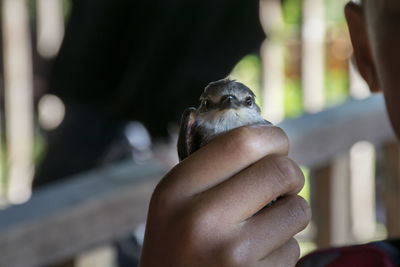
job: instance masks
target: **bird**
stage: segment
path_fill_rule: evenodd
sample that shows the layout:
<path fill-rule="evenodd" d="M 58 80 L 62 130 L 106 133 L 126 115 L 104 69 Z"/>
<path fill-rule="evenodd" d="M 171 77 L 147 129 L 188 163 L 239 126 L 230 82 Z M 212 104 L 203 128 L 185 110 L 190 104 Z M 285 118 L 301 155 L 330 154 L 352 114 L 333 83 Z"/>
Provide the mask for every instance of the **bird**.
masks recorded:
<path fill-rule="evenodd" d="M 207 144 L 216 137 L 233 129 L 243 126 L 257 124 L 262 124 L 267 125 L 272 124 L 261 116 L 260 108 L 255 101 L 255 95 L 252 90 L 242 83 L 227 78 L 209 83 L 204 90 L 200 97 L 200 104 L 197 109 L 193 107 L 187 108 L 182 114 L 178 138 L 177 147 L 180 162 L 200 148 Z"/>

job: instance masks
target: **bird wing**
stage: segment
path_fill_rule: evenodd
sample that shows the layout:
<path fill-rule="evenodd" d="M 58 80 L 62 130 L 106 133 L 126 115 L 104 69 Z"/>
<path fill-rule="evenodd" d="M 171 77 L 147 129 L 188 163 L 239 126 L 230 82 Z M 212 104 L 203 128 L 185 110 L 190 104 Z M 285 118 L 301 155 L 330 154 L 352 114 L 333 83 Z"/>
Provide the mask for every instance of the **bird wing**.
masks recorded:
<path fill-rule="evenodd" d="M 196 109 L 192 107 L 191 108 L 187 108 L 182 115 L 181 120 L 180 128 L 177 145 L 178 151 L 179 160 L 181 161 L 185 158 L 193 151 L 192 147 L 193 145 L 193 141 L 195 133 L 194 132 L 196 116 Z"/>

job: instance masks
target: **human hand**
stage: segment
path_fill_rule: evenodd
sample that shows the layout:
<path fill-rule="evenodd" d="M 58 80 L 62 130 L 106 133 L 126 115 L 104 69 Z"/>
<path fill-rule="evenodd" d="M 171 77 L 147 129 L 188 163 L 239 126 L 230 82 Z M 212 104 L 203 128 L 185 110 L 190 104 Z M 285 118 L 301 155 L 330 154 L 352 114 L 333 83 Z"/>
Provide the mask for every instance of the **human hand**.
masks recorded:
<path fill-rule="evenodd" d="M 308 204 L 297 194 L 304 185 L 304 178 L 299 166 L 287 157 L 289 144 L 287 137 L 282 130 L 274 126 L 263 126 L 259 125 L 237 128 L 217 138 L 191 155 L 172 169 L 163 179 L 155 189 L 150 204 L 145 237 L 140 267 L 171 266 L 175 267 L 202 266 L 213 267 L 244 266 L 248 267 L 257 266 L 294 266 L 299 256 L 299 246 L 293 236 L 304 228 L 309 222 L 311 214 Z M 265 207 L 276 197 L 280 198 L 272 205 Z"/>

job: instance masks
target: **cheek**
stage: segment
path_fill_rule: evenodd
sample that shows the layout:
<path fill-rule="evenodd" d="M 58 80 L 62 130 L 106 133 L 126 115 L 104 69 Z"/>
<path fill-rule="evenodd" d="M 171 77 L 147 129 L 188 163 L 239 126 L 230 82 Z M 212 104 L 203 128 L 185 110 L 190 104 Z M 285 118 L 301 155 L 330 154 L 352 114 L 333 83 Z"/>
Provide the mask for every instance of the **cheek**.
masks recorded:
<path fill-rule="evenodd" d="M 393 128 L 398 138 L 400 139 L 400 107 L 399 109 L 400 103 L 400 95 L 399 91 L 395 92 L 391 91 L 387 93 L 385 92 L 384 92 L 387 111 Z"/>
<path fill-rule="evenodd" d="M 400 137 L 400 38 L 396 37 L 390 40 L 380 39 L 381 40 L 377 45 L 376 70 L 379 78 L 379 82 L 385 97 L 386 104 L 390 119 L 393 127 L 398 137 Z"/>
<path fill-rule="evenodd" d="M 392 125 L 398 137 L 400 137 L 400 1 L 396 0 L 378 1 L 372 0 L 367 2 L 367 25 L 371 48 L 375 63 L 375 66 L 379 84 L 384 94 L 387 108 Z"/>

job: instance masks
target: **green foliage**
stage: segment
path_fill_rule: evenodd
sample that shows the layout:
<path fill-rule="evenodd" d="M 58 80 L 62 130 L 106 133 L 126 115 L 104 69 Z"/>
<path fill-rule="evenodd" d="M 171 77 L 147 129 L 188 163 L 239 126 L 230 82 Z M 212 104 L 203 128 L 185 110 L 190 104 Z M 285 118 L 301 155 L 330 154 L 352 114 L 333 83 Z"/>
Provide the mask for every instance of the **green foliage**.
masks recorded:
<path fill-rule="evenodd" d="M 36 0 L 28 0 L 27 3 L 28 14 L 30 19 L 34 21 L 35 21 L 36 17 Z"/>
<path fill-rule="evenodd" d="M 231 79 L 235 79 L 240 82 L 241 82 L 250 88 L 257 96 L 256 101 L 258 105 L 262 108 L 261 94 L 262 96 L 261 81 L 262 71 L 261 60 L 259 56 L 255 54 L 250 54 L 241 59 L 241 60 L 234 68 L 230 76 Z"/>
<path fill-rule="evenodd" d="M 33 160 L 35 168 L 40 163 L 44 156 L 47 148 L 47 146 L 46 142 L 44 138 L 40 132 L 39 127 L 36 127 L 34 135 Z"/>
<path fill-rule="evenodd" d="M 63 0 L 64 16 L 66 22 L 67 22 L 70 16 L 71 11 L 72 7 L 72 0 Z"/>
<path fill-rule="evenodd" d="M 32 21 L 36 21 L 37 4 L 37 0 L 27 0 L 27 5 L 29 17 Z M 64 11 L 64 16 L 66 23 L 68 20 L 71 12 L 72 4 L 72 0 L 62 0 L 63 7 Z"/>
<path fill-rule="evenodd" d="M 299 194 L 302 198 L 303 197 L 309 204 L 311 200 L 310 197 L 310 170 L 307 168 L 303 166 L 301 166 L 301 169 L 304 175 L 305 179 L 305 183 L 303 188 Z"/>
<path fill-rule="evenodd" d="M 349 1 L 347 0 L 324 0 L 325 2 L 325 12 L 326 20 L 327 22 L 335 27 L 346 27 L 346 24 L 344 15 L 344 11 L 343 11 L 345 3 Z"/>
<path fill-rule="evenodd" d="M 310 170 L 307 168 L 301 165 L 301 169 L 304 175 L 305 179 L 305 183 L 303 188 L 299 194 L 302 197 L 309 203 L 311 203 L 310 188 Z M 314 242 L 305 240 L 299 240 L 300 249 L 301 255 L 301 257 L 307 254 L 316 249 L 316 245 Z"/>
<path fill-rule="evenodd" d="M 311 241 L 299 241 L 300 251 L 300 257 L 302 257 L 317 249 L 317 247 L 315 243 Z"/>
<path fill-rule="evenodd" d="M 289 118 L 294 117 L 300 116 L 303 113 L 302 100 L 301 84 L 300 77 L 296 77 L 294 78 L 287 78 L 285 82 L 284 93 L 284 105 L 285 117 Z"/>
<path fill-rule="evenodd" d="M 7 159 L 7 146 L 3 139 L 1 142 L 0 157 L 0 197 L 6 195 L 6 190 L 8 186 Z M 33 161 L 35 168 L 39 164 L 45 154 L 46 148 L 47 148 L 45 140 L 41 134 L 39 129 L 40 128 L 36 127 L 34 135 L 33 146 Z"/>
<path fill-rule="evenodd" d="M 287 0 L 283 2 L 282 9 L 283 16 L 284 22 L 285 24 L 300 25 L 302 21 L 302 0 Z"/>
<path fill-rule="evenodd" d="M 1 196 L 5 196 L 6 194 L 7 177 L 6 166 L 7 163 L 6 158 L 6 145 L 2 138 L 0 140 L 1 144 L 0 155 L 0 202 L 1 200 Z"/>
<path fill-rule="evenodd" d="M 303 0 L 284 0 L 283 3 L 282 8 L 284 23 L 294 25 L 300 26 L 302 22 L 302 8 Z M 336 26 L 341 25 L 339 26 L 344 26 L 345 22 L 343 9 L 344 5 L 348 0 L 324 0 L 325 8 L 325 15 L 326 19 L 329 23 L 333 23 Z"/>
<path fill-rule="evenodd" d="M 339 104 L 343 102 L 347 99 L 349 92 L 348 87 L 349 89 L 349 82 L 348 73 L 342 70 L 338 69 L 330 70 L 328 69 L 326 73 L 325 80 L 325 92 L 326 106 L 333 106 Z"/>

